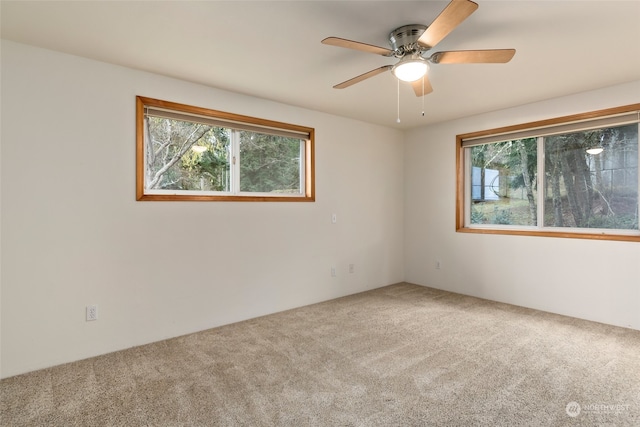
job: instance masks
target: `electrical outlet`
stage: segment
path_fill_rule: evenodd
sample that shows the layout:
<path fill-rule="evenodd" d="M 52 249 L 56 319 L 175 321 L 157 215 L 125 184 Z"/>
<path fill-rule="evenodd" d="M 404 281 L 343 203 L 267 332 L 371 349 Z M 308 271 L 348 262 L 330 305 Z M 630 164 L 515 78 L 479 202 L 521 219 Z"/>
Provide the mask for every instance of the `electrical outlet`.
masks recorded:
<path fill-rule="evenodd" d="M 353 264 L 349 264 L 349 273 L 354 273 L 355 271 L 355 265 Z"/>
<path fill-rule="evenodd" d="M 336 268 L 337 267 L 333 266 L 331 268 L 331 275 L 332 277 L 336 277 L 337 273 L 336 275 Z"/>
<path fill-rule="evenodd" d="M 436 260 L 435 267 L 437 269 L 441 269 L 442 265 L 442 264 L 440 260 Z"/>
<path fill-rule="evenodd" d="M 331 217 L 331 221 L 333 224 L 337 223 L 337 214 L 335 213 L 333 213 Z"/>
<path fill-rule="evenodd" d="M 97 305 L 90 305 L 86 307 L 86 321 L 93 321 L 98 319 L 98 314 Z"/>

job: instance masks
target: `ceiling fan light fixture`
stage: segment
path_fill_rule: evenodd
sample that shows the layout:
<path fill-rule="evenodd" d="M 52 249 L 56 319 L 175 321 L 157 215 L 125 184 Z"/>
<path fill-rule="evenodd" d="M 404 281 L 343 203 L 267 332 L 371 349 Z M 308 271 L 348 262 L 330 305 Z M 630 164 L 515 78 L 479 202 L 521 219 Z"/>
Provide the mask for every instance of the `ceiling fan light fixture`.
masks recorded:
<path fill-rule="evenodd" d="M 423 77 L 428 72 L 428 64 L 426 60 L 418 55 L 413 55 L 409 57 L 405 57 L 392 68 L 392 72 L 399 80 L 407 82 L 413 82 Z"/>

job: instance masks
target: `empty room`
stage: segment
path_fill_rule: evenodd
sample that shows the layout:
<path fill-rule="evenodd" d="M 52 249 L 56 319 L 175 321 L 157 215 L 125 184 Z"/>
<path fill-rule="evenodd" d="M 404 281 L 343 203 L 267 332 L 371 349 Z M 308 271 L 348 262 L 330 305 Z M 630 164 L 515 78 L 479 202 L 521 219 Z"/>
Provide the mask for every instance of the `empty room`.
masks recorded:
<path fill-rule="evenodd" d="M 0 426 L 640 426 L 640 256 L 638 131 L 640 126 L 640 0 L 627 1 L 27 1 L 0 1 Z"/>

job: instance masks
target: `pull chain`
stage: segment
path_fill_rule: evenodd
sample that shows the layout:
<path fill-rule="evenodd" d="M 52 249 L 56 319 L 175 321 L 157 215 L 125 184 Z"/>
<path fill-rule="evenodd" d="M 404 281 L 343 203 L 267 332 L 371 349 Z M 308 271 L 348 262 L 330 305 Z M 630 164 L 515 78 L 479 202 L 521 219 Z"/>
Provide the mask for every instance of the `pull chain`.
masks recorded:
<path fill-rule="evenodd" d="M 397 123 L 399 123 L 401 122 L 400 117 L 400 93 L 399 89 L 400 85 L 399 81 L 401 80 L 397 79 Z"/>
<path fill-rule="evenodd" d="M 422 80 L 422 114 L 423 118 L 425 116 L 424 107 L 424 99 L 425 95 L 424 88 L 425 79 L 423 75 Z"/>

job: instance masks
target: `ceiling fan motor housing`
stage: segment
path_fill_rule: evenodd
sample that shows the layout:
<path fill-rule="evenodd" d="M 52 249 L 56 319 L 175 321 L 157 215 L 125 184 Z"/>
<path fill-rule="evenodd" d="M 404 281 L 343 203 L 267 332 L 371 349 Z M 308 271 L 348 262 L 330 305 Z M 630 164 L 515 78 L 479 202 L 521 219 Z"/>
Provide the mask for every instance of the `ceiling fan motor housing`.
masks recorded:
<path fill-rule="evenodd" d="M 408 53 L 425 50 L 416 43 L 420 37 L 428 27 L 424 25 L 416 24 L 412 24 L 403 26 L 402 26 L 392 31 L 389 35 L 389 40 L 393 50 L 396 52 L 396 56 L 403 56 Z"/>

